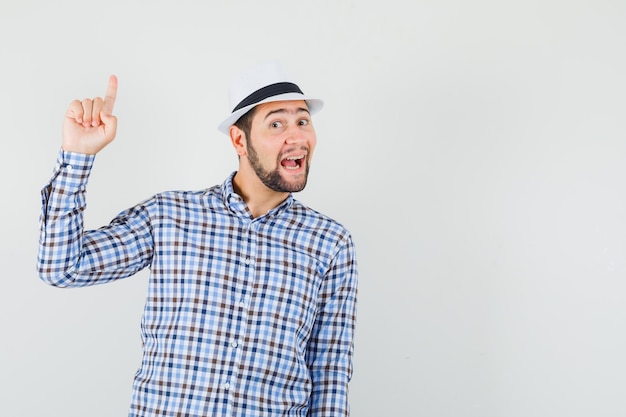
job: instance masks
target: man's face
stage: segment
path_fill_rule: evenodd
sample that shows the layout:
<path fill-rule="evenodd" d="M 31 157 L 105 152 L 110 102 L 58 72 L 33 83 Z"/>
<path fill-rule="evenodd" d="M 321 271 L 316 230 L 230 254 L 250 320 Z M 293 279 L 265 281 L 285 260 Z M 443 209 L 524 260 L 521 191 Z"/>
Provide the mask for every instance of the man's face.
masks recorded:
<path fill-rule="evenodd" d="M 250 136 L 247 140 L 247 156 L 251 166 L 258 177 L 269 188 L 278 192 L 297 192 L 305 188 L 311 159 L 316 143 L 316 137 L 307 106 L 305 101 L 281 101 L 262 104 L 258 105 L 251 123 Z"/>

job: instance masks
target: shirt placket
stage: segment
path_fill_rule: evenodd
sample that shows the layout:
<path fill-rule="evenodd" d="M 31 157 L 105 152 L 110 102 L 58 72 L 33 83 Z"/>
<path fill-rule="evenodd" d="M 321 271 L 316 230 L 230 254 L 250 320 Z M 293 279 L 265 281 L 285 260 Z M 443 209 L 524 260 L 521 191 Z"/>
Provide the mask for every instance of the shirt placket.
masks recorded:
<path fill-rule="evenodd" d="M 229 399 L 229 415 L 233 416 L 236 409 L 241 407 L 234 407 L 236 400 L 236 391 L 242 388 L 238 386 L 241 375 L 243 353 L 246 347 L 243 343 L 246 339 L 250 301 L 250 294 L 255 283 L 256 275 L 255 271 L 258 239 L 258 218 L 245 224 L 241 228 L 241 241 L 238 275 L 236 280 L 235 290 L 232 295 L 233 307 L 233 318 L 228 345 L 228 354 L 232 365 L 231 370 L 222 382 L 222 387 L 226 392 Z"/>

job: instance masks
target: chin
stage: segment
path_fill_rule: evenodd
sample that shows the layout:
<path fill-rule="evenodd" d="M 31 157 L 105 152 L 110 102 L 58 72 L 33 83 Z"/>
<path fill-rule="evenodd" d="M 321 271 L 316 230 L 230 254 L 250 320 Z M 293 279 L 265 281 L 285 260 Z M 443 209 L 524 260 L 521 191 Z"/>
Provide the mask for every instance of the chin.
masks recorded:
<path fill-rule="evenodd" d="M 304 190 L 306 186 L 306 183 L 303 183 L 299 184 L 295 184 L 291 187 L 290 192 L 298 192 Z"/>
<path fill-rule="evenodd" d="M 290 192 L 295 192 L 302 191 L 305 187 L 307 183 L 307 176 L 305 171 L 294 176 L 288 174 L 286 179 L 285 176 L 282 176 L 283 184 L 284 188 L 289 189 Z"/>

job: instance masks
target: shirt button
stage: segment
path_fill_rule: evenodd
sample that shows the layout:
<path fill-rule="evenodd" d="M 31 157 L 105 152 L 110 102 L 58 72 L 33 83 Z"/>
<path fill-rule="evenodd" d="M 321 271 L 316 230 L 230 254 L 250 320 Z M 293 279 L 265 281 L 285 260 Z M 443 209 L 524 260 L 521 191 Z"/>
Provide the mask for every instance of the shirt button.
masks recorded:
<path fill-rule="evenodd" d="M 238 344 L 237 341 L 232 341 L 231 344 L 232 347 L 235 348 L 239 345 Z"/>
<path fill-rule="evenodd" d="M 66 169 L 70 172 L 74 171 L 73 170 L 73 166 L 71 165 L 67 165 Z"/>
<path fill-rule="evenodd" d="M 223 385 L 224 390 L 225 389 L 229 389 L 230 387 L 230 386 L 229 382 L 225 382 Z"/>
<path fill-rule="evenodd" d="M 248 265 L 252 264 L 251 263 L 251 259 L 250 258 L 246 258 L 245 260 L 245 264 Z"/>

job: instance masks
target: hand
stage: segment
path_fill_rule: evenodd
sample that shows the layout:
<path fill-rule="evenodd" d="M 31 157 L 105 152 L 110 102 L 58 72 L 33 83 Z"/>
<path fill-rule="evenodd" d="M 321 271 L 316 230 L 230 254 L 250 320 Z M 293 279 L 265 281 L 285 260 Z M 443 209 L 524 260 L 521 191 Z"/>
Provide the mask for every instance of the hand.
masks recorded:
<path fill-rule="evenodd" d="M 63 139 L 62 146 L 65 151 L 87 154 L 96 154 L 115 138 L 117 123 L 117 118 L 112 115 L 114 105 L 116 98 L 118 81 L 116 75 L 111 75 L 104 99 L 97 97 L 92 99 L 76 100 L 71 102 L 65 116 L 63 126 Z"/>

